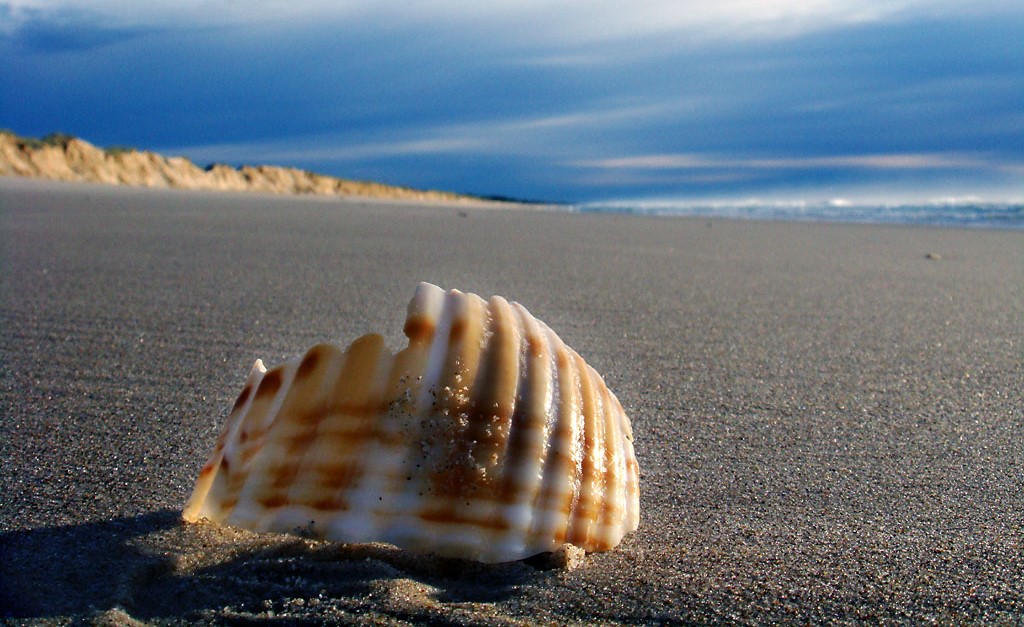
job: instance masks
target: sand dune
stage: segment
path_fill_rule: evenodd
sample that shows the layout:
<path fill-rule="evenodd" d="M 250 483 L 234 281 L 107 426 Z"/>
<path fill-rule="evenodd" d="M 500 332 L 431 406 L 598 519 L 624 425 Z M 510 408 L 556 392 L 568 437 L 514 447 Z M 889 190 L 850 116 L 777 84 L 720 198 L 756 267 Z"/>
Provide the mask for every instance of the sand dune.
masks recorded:
<path fill-rule="evenodd" d="M 447 192 L 418 190 L 369 182 L 342 179 L 293 168 L 264 165 L 235 167 L 217 163 L 204 168 L 181 156 L 165 156 L 151 152 L 120 148 L 101 149 L 81 139 L 63 135 L 52 135 L 40 140 L 22 138 L 8 132 L 0 132 L 0 175 L 159 188 L 336 196 L 358 196 L 384 199 L 456 202 L 480 202 L 481 198 Z"/>

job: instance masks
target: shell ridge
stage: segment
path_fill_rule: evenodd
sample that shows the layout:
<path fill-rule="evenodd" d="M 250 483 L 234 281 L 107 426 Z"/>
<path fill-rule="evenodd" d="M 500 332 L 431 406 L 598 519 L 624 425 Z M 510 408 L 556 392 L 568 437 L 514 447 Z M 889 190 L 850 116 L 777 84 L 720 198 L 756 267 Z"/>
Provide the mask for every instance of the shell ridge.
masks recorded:
<path fill-rule="evenodd" d="M 486 303 L 474 295 L 460 294 L 459 310 L 454 317 L 447 340 L 450 349 L 445 359 L 445 384 L 439 394 L 448 429 L 445 434 L 443 473 L 434 484 L 434 494 L 444 498 L 443 508 L 453 517 L 465 517 L 458 510 L 483 469 L 478 438 L 473 437 L 473 432 L 476 423 L 471 391 L 480 375 L 481 339 L 483 335 L 481 310 Z"/>
<path fill-rule="evenodd" d="M 361 457 L 354 455 L 355 449 L 346 450 L 347 457 L 355 457 L 360 463 L 343 466 L 351 469 L 348 484 L 343 482 L 327 494 L 327 503 L 345 503 L 346 507 L 325 517 L 323 524 L 327 533 L 339 540 L 347 542 L 358 542 L 372 540 L 379 530 L 380 509 L 383 502 L 381 479 L 385 476 L 389 459 L 382 447 L 382 433 L 379 420 L 373 420 L 371 416 L 361 417 L 368 435 L 357 450 L 364 453 Z M 372 369 L 366 376 L 366 394 L 364 402 L 367 406 L 380 407 L 386 403 L 391 373 L 397 358 L 384 346 L 382 338 L 378 345 Z"/>
<path fill-rule="evenodd" d="M 580 478 L 580 495 L 574 507 L 568 542 L 586 548 L 591 545 L 597 499 L 600 488 L 601 472 L 600 464 L 603 458 L 603 442 L 597 419 L 601 411 L 599 396 L 594 388 L 595 384 L 582 358 L 578 354 L 574 354 L 574 359 L 581 383 L 583 426 L 582 464 Z"/>
<path fill-rule="evenodd" d="M 605 386 L 612 407 L 614 411 L 614 419 L 610 424 L 610 428 L 614 430 L 618 437 L 620 458 L 618 467 L 620 476 L 616 484 L 619 494 L 619 499 L 622 510 L 616 521 L 617 525 L 621 526 L 620 538 L 627 532 L 633 531 L 637 528 L 639 520 L 638 468 L 633 443 L 633 433 L 629 419 L 619 400 L 612 390 Z"/>
<path fill-rule="evenodd" d="M 543 449 L 547 434 L 551 397 L 550 348 L 534 317 L 519 303 L 512 303 L 516 326 L 520 329 L 519 355 L 520 373 L 516 394 L 516 403 L 510 426 L 508 451 L 503 476 L 501 500 L 505 503 L 504 514 L 509 526 L 502 541 L 509 551 L 522 551 L 525 543 L 530 540 L 529 531 L 536 513 L 533 508 L 543 470 Z"/>
<path fill-rule="evenodd" d="M 241 489 L 249 475 L 254 459 L 258 456 L 264 445 L 268 428 L 267 421 L 274 401 L 280 388 L 280 366 L 272 372 L 266 371 L 259 374 L 259 383 L 253 391 L 251 400 L 245 415 L 225 447 L 225 454 L 221 463 L 224 473 L 219 473 L 223 494 L 221 520 L 226 522 L 233 513 L 239 499 Z M 264 389 L 275 391 L 264 393 Z M 269 395 L 270 399 L 262 398 Z"/>
<path fill-rule="evenodd" d="M 576 518 L 583 489 L 582 482 L 584 474 L 583 470 L 586 453 L 585 445 L 586 439 L 585 433 L 586 425 L 584 391 L 584 384 L 578 366 L 575 352 L 567 346 L 567 358 L 566 369 L 571 375 L 572 393 L 572 438 L 569 444 L 570 461 L 572 470 L 570 492 L 564 519 L 560 520 L 560 527 L 556 535 L 561 537 L 563 541 L 569 542 L 574 538 L 573 533 Z"/>
<path fill-rule="evenodd" d="M 266 524 L 267 528 L 286 531 L 293 527 L 309 524 L 317 528 L 324 517 L 315 511 L 317 484 L 309 485 L 315 478 L 316 470 L 319 460 L 315 454 L 317 444 L 324 432 L 325 423 L 329 422 L 330 416 L 326 414 L 335 399 L 332 398 L 337 383 L 349 361 L 349 353 L 354 342 L 344 352 L 332 345 L 318 345 L 306 353 L 296 372 L 295 380 L 301 375 L 303 365 L 307 364 L 314 350 L 322 346 L 328 353 L 326 360 L 320 355 L 320 361 L 308 376 L 319 376 L 319 382 L 315 390 L 311 391 L 310 397 L 317 399 L 314 411 L 319 411 L 319 417 L 304 436 L 310 442 L 295 454 L 299 456 L 292 479 L 285 488 L 287 507 L 271 515 L 272 522 Z M 298 388 L 293 387 L 289 394 L 297 393 Z M 282 412 L 287 405 L 287 397 L 281 408 Z M 330 498 L 325 494 L 320 498 Z"/>
<path fill-rule="evenodd" d="M 266 370 L 261 360 L 257 359 L 254 364 L 240 394 L 227 418 L 213 450 L 203 468 L 183 511 L 183 520 L 194 522 L 203 517 L 212 519 L 221 518 L 211 511 L 210 496 L 215 487 L 222 487 L 214 495 L 223 490 L 224 477 L 221 472 L 221 464 L 226 454 L 229 444 L 233 445 L 251 407 L 256 391 Z"/>
<path fill-rule="evenodd" d="M 428 476 L 437 474 L 439 463 L 438 459 L 452 443 L 446 432 L 450 429 L 442 383 L 445 378 L 443 370 L 455 348 L 448 341 L 463 296 L 459 293 L 450 290 L 445 295 L 424 372 L 416 413 L 421 417 L 419 437 L 413 439 L 432 444 L 423 446 L 420 455 L 411 455 L 406 463 L 407 481 L 405 489 L 411 499 L 413 491 L 418 496 L 427 490 L 428 484 L 436 483 L 436 477 Z"/>
<path fill-rule="evenodd" d="M 636 458 L 632 431 L 629 427 L 628 417 L 623 412 L 622 419 L 626 424 L 624 447 L 627 453 L 626 462 L 627 466 L 626 505 L 626 511 L 625 526 L 628 531 L 634 531 L 638 528 L 640 516 L 639 495 L 639 467 Z"/>
<path fill-rule="evenodd" d="M 415 548 L 436 544 L 441 523 L 454 519 L 453 508 L 441 498 L 453 472 L 452 460 L 458 426 L 452 414 L 452 387 L 456 373 L 450 371 L 467 349 L 463 342 L 451 340 L 464 311 L 472 308 L 472 296 L 455 290 L 442 294 L 444 298 L 426 360 L 409 427 L 403 437 L 414 447 L 404 461 L 398 476 L 391 481 L 395 489 L 394 516 L 387 524 L 386 534 L 390 541 L 405 548 Z"/>
<path fill-rule="evenodd" d="M 592 454 L 594 458 L 594 488 L 591 497 L 591 508 L 589 514 L 588 526 L 589 532 L 584 546 L 591 547 L 600 542 L 600 517 L 607 491 L 608 471 L 608 443 L 607 438 L 608 434 L 605 428 L 606 401 L 602 388 L 603 382 L 596 376 L 596 372 L 589 368 L 581 358 L 581 367 L 590 379 L 595 401 L 593 425 L 594 429 Z"/>
<path fill-rule="evenodd" d="M 324 452 L 339 456 L 359 458 L 357 454 L 374 438 L 377 431 L 375 418 L 378 414 L 381 403 L 377 396 L 378 370 L 392 359 L 392 355 L 386 347 L 382 335 L 368 334 L 359 338 L 347 347 L 340 359 L 340 367 L 325 378 L 325 383 L 333 380 L 333 393 L 329 393 L 326 402 L 327 414 L 318 426 L 321 431 L 337 439 L 334 447 Z M 332 480 L 336 487 L 347 489 L 353 487 L 361 474 L 357 473 L 346 478 L 337 476 Z"/>
<path fill-rule="evenodd" d="M 227 435 L 217 467 L 215 476 L 202 508 L 203 514 L 212 520 L 222 523 L 230 516 L 238 499 L 238 490 L 247 475 L 252 459 L 262 446 L 265 432 L 251 427 L 265 412 L 266 401 L 259 399 L 266 370 L 259 367 L 263 364 L 257 360 L 247 381 L 253 383 L 249 396 L 236 422 L 225 426 L 225 431 Z"/>
<path fill-rule="evenodd" d="M 421 372 L 418 392 L 411 409 L 411 418 L 402 436 L 406 444 L 412 449 L 403 464 L 403 469 L 395 479 L 394 506 L 397 511 L 408 513 L 394 517 L 388 528 L 389 540 L 402 548 L 414 548 L 423 541 L 428 532 L 422 518 L 422 509 L 419 496 L 427 476 L 432 470 L 429 465 L 430 447 L 427 443 L 433 441 L 436 424 L 434 413 L 437 388 L 447 344 L 438 340 L 449 333 L 451 321 L 451 300 L 459 297 L 449 292 L 431 290 L 431 298 L 429 315 L 434 321 L 433 333 L 426 348 L 427 354 Z M 410 304 L 410 317 L 414 315 L 413 304 Z M 411 448 L 421 442 L 419 449 Z"/>
<path fill-rule="evenodd" d="M 386 396 L 389 407 L 379 427 L 380 465 L 383 470 L 379 478 L 378 515 L 375 522 L 381 541 L 392 543 L 403 548 L 412 548 L 410 537 L 414 540 L 417 527 L 416 509 L 409 509 L 406 475 L 410 448 L 419 444 L 423 428 L 420 423 L 426 419 L 420 406 L 419 399 L 425 389 L 424 372 L 430 356 L 431 345 L 410 338 L 408 347 L 396 355 L 391 365 Z M 409 306 L 409 317 L 421 314 L 414 307 L 415 297 Z M 436 287 L 436 291 L 420 289 L 434 297 L 444 292 Z M 436 316 L 439 310 L 435 306 L 429 315 Z M 436 318 L 430 324 L 435 326 Z M 432 288 L 429 284 L 421 284 Z"/>
<path fill-rule="evenodd" d="M 256 430 L 264 433 L 262 447 L 247 464 L 243 462 L 238 486 L 233 490 L 238 502 L 227 517 L 227 524 L 247 527 L 260 531 L 265 530 L 257 525 L 262 518 L 261 512 L 255 507 L 258 503 L 257 490 L 261 488 L 262 474 L 272 462 L 272 456 L 267 454 L 269 446 L 276 445 L 282 423 L 280 419 L 280 409 L 291 387 L 298 360 L 290 360 L 268 371 L 261 382 L 261 388 L 276 374 L 280 382 L 265 412 L 253 416 Z"/>
<path fill-rule="evenodd" d="M 600 386 L 604 416 L 602 423 L 605 440 L 604 452 L 605 456 L 601 510 L 597 520 L 598 544 L 602 550 L 618 544 L 621 539 L 625 508 L 622 484 L 625 478 L 624 449 L 622 443 L 623 438 L 618 428 L 618 404 L 605 385 Z M 592 375 L 601 378 L 594 370 Z"/>
<path fill-rule="evenodd" d="M 457 519 L 456 505 L 469 482 L 471 451 L 467 444 L 466 433 L 470 426 L 465 403 L 468 399 L 466 379 L 475 375 L 480 348 L 472 340 L 477 334 L 479 301 L 475 296 L 453 291 L 449 297 L 446 314 L 438 328 L 435 344 L 440 348 L 438 361 L 440 372 L 430 391 L 433 400 L 425 419 L 427 427 L 426 438 L 434 445 L 426 447 L 415 466 L 406 468 L 410 475 L 424 475 L 417 496 L 423 500 L 419 517 L 429 525 Z"/>
<path fill-rule="evenodd" d="M 508 526 L 500 497 L 510 436 L 512 417 L 516 409 L 516 393 L 519 377 L 520 334 L 514 313 L 508 301 L 499 296 L 494 296 L 486 302 L 483 310 L 485 317 L 481 346 L 481 366 L 473 388 L 473 414 L 475 423 L 469 437 L 475 441 L 476 456 L 481 482 L 469 495 L 479 500 L 479 506 L 474 506 L 473 499 L 467 499 L 466 507 L 474 507 L 474 516 L 490 529 L 501 530 Z M 488 561 L 502 561 L 489 553 L 476 558 Z M 487 549 L 493 553 L 494 543 L 489 541 Z"/>
<path fill-rule="evenodd" d="M 411 455 L 406 464 L 406 483 L 403 487 L 404 496 L 410 503 L 414 518 L 411 523 L 424 529 L 417 533 L 422 536 L 430 534 L 428 519 L 451 517 L 450 513 L 445 515 L 436 510 L 451 510 L 442 503 L 437 503 L 435 507 L 430 507 L 423 499 L 423 494 L 442 494 L 441 476 L 445 468 L 451 466 L 452 450 L 457 444 L 449 432 L 452 426 L 447 418 L 442 387 L 443 369 L 455 347 L 447 340 L 451 336 L 454 317 L 464 296 L 461 292 L 450 291 L 443 294 L 442 305 L 438 312 L 438 319 L 431 344 L 417 406 L 420 427 L 415 441 L 423 443 L 420 451 Z"/>
<path fill-rule="evenodd" d="M 567 412 L 563 401 L 562 378 L 559 355 L 564 353 L 565 345 L 554 331 L 540 320 L 530 317 L 535 330 L 545 346 L 543 369 L 546 383 L 544 406 L 541 420 L 543 429 L 539 437 L 538 466 L 529 498 L 529 507 L 532 514 L 526 533 L 527 545 L 532 549 L 544 551 L 554 550 L 561 543 L 554 538 L 554 520 L 564 515 L 558 506 L 559 495 L 565 493 L 560 455 L 565 455 L 560 450 L 560 444 L 565 441 L 565 426 L 571 428 L 572 414 L 571 409 Z"/>
<path fill-rule="evenodd" d="M 450 331 L 452 312 L 451 301 L 458 296 L 448 293 L 444 298 L 441 308 L 436 319 L 434 331 L 422 377 L 423 378 L 417 403 L 417 410 L 424 410 L 432 406 L 445 355 L 448 349 L 447 343 L 439 341 L 439 338 L 446 337 Z"/>
<path fill-rule="evenodd" d="M 548 356 L 547 364 L 551 384 L 542 454 L 542 460 L 539 472 L 539 484 L 533 498 L 532 507 L 534 514 L 528 534 L 529 544 L 543 550 L 552 550 L 562 543 L 556 536 L 556 527 L 566 515 L 560 504 L 564 499 L 566 470 L 564 459 L 570 457 L 565 450 L 566 444 L 571 444 L 573 419 L 571 390 L 566 385 L 561 356 L 565 355 L 565 346 L 560 339 L 547 325 L 538 320 L 538 326 L 548 345 Z"/>

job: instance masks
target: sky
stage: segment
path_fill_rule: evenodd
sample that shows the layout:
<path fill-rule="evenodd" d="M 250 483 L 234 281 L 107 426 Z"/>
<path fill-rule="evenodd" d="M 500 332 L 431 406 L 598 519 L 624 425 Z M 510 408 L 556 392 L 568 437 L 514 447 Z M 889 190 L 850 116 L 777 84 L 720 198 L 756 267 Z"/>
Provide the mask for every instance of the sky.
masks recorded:
<path fill-rule="evenodd" d="M 197 163 L 290 165 L 330 175 L 416 187 L 530 199 L 573 202 L 673 199 L 702 202 L 757 199 L 768 201 L 921 202 L 943 199 L 1024 202 L 1024 7 L 1020 0 L 803 0 L 632 1 L 530 0 L 345 1 L 225 0 L 0 0 L 0 126 L 32 138 L 63 131 L 102 146 L 128 146 L 188 157 Z"/>

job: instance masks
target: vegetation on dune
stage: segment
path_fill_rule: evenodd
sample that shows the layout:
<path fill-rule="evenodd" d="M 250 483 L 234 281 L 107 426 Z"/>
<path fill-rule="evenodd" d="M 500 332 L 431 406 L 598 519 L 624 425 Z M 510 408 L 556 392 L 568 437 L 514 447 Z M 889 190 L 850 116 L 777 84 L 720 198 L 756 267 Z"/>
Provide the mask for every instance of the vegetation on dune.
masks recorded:
<path fill-rule="evenodd" d="M 8 129 L 0 129 L 0 135 L 4 135 L 12 137 L 20 147 L 27 149 L 37 149 L 46 146 L 53 146 L 66 147 L 75 137 L 65 133 L 57 132 L 48 134 L 40 139 L 22 136 Z"/>

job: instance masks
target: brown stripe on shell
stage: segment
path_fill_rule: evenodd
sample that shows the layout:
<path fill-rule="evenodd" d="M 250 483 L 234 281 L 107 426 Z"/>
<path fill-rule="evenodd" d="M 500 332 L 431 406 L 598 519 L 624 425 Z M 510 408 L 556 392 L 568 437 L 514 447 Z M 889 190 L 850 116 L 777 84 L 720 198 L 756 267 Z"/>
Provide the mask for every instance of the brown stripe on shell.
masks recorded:
<path fill-rule="evenodd" d="M 265 509 L 271 510 L 280 508 L 290 503 L 286 490 L 275 489 L 261 494 L 255 498 Z"/>
<path fill-rule="evenodd" d="M 452 321 L 451 327 L 450 327 L 447 339 L 449 346 L 457 345 L 462 339 L 465 333 L 467 325 L 469 322 L 466 318 L 460 316 Z"/>
<path fill-rule="evenodd" d="M 300 466 L 301 457 L 295 455 L 286 457 L 281 461 L 270 464 L 262 469 L 268 480 L 268 484 L 269 488 L 275 491 L 282 490 L 286 491 L 293 481 L 299 470 Z"/>
<path fill-rule="evenodd" d="M 258 443 L 255 441 L 247 441 L 244 445 L 240 445 L 237 451 L 236 458 L 242 468 L 248 469 L 253 458 L 262 451 L 262 439 Z M 267 430 L 263 430 L 264 436 Z"/>
<path fill-rule="evenodd" d="M 295 376 L 296 380 L 302 380 L 313 375 L 319 364 L 326 358 L 330 357 L 324 353 L 332 353 L 335 349 L 329 345 L 320 344 L 309 349 L 302 359 L 297 369 Z"/>
<path fill-rule="evenodd" d="M 348 460 L 340 462 L 332 460 L 317 463 L 311 470 L 318 479 L 318 483 L 329 490 L 343 490 L 351 486 L 360 468 L 357 460 Z"/>
<path fill-rule="evenodd" d="M 300 505 L 322 512 L 326 515 L 331 516 L 335 515 L 348 509 L 349 505 L 348 500 L 340 492 L 336 492 L 320 496 L 314 501 L 307 503 L 297 503 Z"/>
<path fill-rule="evenodd" d="M 419 518 L 427 522 L 444 525 L 470 525 L 485 528 L 494 531 L 506 531 L 511 527 L 503 517 L 497 516 L 477 517 L 469 515 L 457 508 L 440 510 L 430 510 L 420 513 Z"/>
<path fill-rule="evenodd" d="M 435 329 L 435 321 L 423 315 L 410 315 L 407 319 L 404 326 L 403 331 L 412 345 L 429 343 L 433 337 Z"/>
<path fill-rule="evenodd" d="M 257 390 L 256 395 L 256 400 L 271 398 L 276 395 L 280 388 L 282 383 L 282 368 L 278 367 L 271 370 L 264 376 Z"/>
<path fill-rule="evenodd" d="M 243 389 L 237 398 L 232 408 L 231 413 L 237 412 L 248 400 L 253 391 L 253 387 L 250 383 L 243 387 Z"/>

